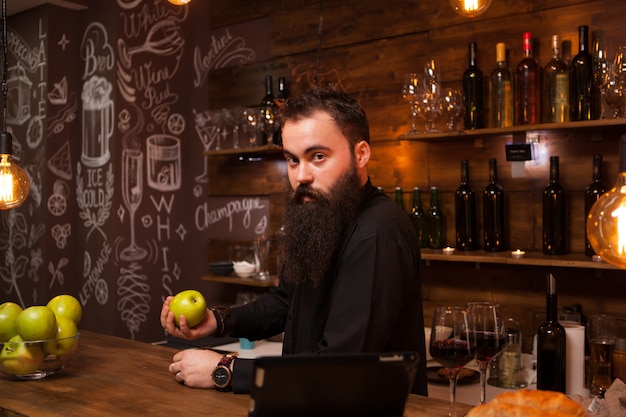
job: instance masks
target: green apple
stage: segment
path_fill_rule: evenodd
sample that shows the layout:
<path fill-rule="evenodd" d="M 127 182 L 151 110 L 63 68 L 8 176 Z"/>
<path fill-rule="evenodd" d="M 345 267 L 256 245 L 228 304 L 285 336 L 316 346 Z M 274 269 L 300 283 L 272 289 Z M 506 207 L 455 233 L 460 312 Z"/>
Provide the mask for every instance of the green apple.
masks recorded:
<path fill-rule="evenodd" d="M 21 306 L 15 303 L 11 302 L 6 302 L 0 305 L 0 343 L 5 342 L 12 338 L 14 336 L 18 334 L 16 326 L 16 319 L 18 314 L 23 310 Z"/>
<path fill-rule="evenodd" d="M 195 290 L 184 290 L 175 295 L 170 302 L 169 307 L 170 311 L 174 314 L 176 327 L 180 325 L 180 317 L 181 315 L 185 317 L 189 327 L 193 327 L 200 323 L 206 316 L 207 306 L 205 299 L 199 291 Z"/>
<path fill-rule="evenodd" d="M 52 339 L 57 332 L 56 317 L 53 311 L 48 306 L 31 306 L 19 313 L 16 319 L 16 323 L 18 334 L 26 341 L 40 341 Z"/>
<path fill-rule="evenodd" d="M 77 340 L 76 336 L 78 332 L 77 327 L 73 320 L 66 317 L 56 317 L 57 330 L 56 333 L 52 340 L 47 341 L 43 343 L 43 348 L 45 353 L 61 356 L 72 352 L 77 344 Z"/>
<path fill-rule="evenodd" d="M 44 354 L 40 343 L 24 343 L 23 339 L 18 334 L 5 343 L 0 354 L 0 365 L 4 372 L 11 374 L 20 375 L 30 374 L 36 371 L 42 363 L 44 358 Z"/>
<path fill-rule="evenodd" d="M 77 325 L 79 324 L 82 316 L 82 307 L 79 301 L 71 295 L 67 294 L 62 294 L 54 297 L 48 302 L 47 306 L 54 312 L 57 317 L 66 317 L 72 320 Z"/>

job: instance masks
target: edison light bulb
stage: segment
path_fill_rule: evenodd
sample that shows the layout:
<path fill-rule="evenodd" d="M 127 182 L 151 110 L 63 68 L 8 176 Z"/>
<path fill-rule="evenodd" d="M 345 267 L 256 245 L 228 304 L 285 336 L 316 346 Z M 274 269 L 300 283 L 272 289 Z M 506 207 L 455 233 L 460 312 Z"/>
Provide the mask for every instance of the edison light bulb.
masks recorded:
<path fill-rule="evenodd" d="M 11 156 L 12 150 L 12 137 L 10 133 L 3 131 L 0 134 L 0 210 L 5 210 L 15 208 L 22 204 L 29 194 L 30 188 L 29 178 L 19 165 L 14 162 Z"/>
<path fill-rule="evenodd" d="M 604 261 L 622 268 L 626 268 L 626 135 L 622 135 L 620 141 L 619 172 L 615 186 L 597 200 L 588 213 L 586 224 L 588 239 L 593 249 Z"/>
<path fill-rule="evenodd" d="M 491 4 L 492 0 L 450 0 L 450 3 L 455 12 L 462 16 L 467 17 L 475 17 L 484 13 Z"/>
<path fill-rule="evenodd" d="M 171 4 L 178 5 L 184 5 L 190 2 L 192 0 L 168 0 Z"/>

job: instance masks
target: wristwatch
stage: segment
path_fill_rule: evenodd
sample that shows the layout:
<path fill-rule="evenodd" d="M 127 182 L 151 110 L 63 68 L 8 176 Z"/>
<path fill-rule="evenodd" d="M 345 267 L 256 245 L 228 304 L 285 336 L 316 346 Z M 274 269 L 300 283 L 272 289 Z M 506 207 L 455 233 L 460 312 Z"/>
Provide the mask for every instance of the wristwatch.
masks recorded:
<path fill-rule="evenodd" d="M 230 366 L 235 357 L 229 354 L 225 354 L 221 359 L 217 366 L 212 373 L 212 380 L 215 386 L 216 390 L 221 391 L 230 391 L 231 388 L 232 374 Z"/>

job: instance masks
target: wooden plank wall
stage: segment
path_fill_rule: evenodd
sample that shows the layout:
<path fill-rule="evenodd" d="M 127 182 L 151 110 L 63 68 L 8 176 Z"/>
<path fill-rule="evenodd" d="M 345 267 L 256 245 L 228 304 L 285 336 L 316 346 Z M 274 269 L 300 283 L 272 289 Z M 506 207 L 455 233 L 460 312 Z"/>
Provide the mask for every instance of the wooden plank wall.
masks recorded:
<path fill-rule="evenodd" d="M 488 158 L 498 158 L 500 182 L 507 191 L 509 207 L 509 247 L 541 250 L 541 192 L 548 180 L 548 160 L 550 155 L 561 156 L 561 180 L 570 192 L 570 248 L 576 252 L 583 252 L 583 192 L 591 178 L 592 153 L 603 153 L 605 161 L 605 181 L 612 186 L 617 172 L 617 142 L 620 131 L 599 135 L 595 132 L 540 132 L 537 158 L 526 165 L 523 178 L 512 178 L 512 164 L 505 160 L 504 145 L 513 139 L 508 136 L 422 142 L 397 140 L 409 128 L 408 109 L 399 94 L 404 73 L 420 71 L 428 58 L 435 58 L 442 70 L 443 87 L 460 87 L 462 74 L 467 64 L 467 43 L 478 42 L 478 65 L 486 74 L 495 66 L 495 43 L 506 42 L 510 66 L 514 67 L 522 56 L 522 32 L 531 30 L 536 54 L 542 67 L 550 58 L 550 36 L 558 33 L 564 42 L 564 57 L 569 60 L 578 50 L 578 25 L 588 24 L 593 35 L 602 37 L 610 54 L 620 45 L 626 45 L 626 33 L 623 29 L 626 4 L 623 0 L 494 0 L 489 10 L 477 19 L 466 19 L 455 14 L 447 1 L 391 0 L 384 2 L 365 0 L 324 1 L 312 0 L 268 0 L 249 7 L 246 0 L 213 0 L 211 4 L 210 26 L 219 27 L 264 16 L 271 17 L 271 60 L 210 72 L 209 95 L 211 106 L 215 108 L 256 104 L 264 94 L 263 80 L 266 74 L 286 77 L 291 94 L 298 94 L 314 77 L 316 62 L 319 56 L 319 82 L 337 84 L 361 103 L 369 115 L 374 150 L 369 172 L 373 182 L 391 193 L 396 186 L 403 187 L 407 208 L 412 187 L 438 186 L 441 190 L 448 240 L 453 239 L 453 193 L 458 185 L 460 160 L 469 158 L 472 185 L 479 192 L 487 183 Z M 579 302 L 587 312 L 609 311 L 626 317 L 623 284 L 625 272 L 529 267 L 515 268 L 493 265 L 451 264 L 433 262 L 424 268 L 425 314 L 429 320 L 432 306 L 442 303 L 463 303 L 472 299 L 489 299 L 506 304 L 508 314 L 523 322 L 527 343 L 535 330 L 537 312 L 544 309 L 545 274 L 552 271 L 561 283 L 561 305 Z M 211 176 L 230 175 L 230 182 L 209 181 L 209 194 L 271 194 L 273 203 L 271 227 L 274 234 L 280 226 L 285 170 L 278 156 L 250 163 L 227 157 L 213 159 Z M 321 50 L 318 56 L 320 10 L 323 14 Z"/>

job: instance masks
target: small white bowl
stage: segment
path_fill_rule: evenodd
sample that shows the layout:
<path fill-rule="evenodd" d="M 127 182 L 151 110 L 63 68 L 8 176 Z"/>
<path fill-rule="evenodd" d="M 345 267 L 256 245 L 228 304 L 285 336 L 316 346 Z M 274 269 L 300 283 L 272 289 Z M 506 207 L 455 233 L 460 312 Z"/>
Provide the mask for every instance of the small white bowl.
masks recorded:
<path fill-rule="evenodd" d="M 256 271 L 256 265 L 246 261 L 242 261 L 238 262 L 233 262 L 233 269 L 236 274 L 241 278 L 248 278 L 253 275 Z"/>

